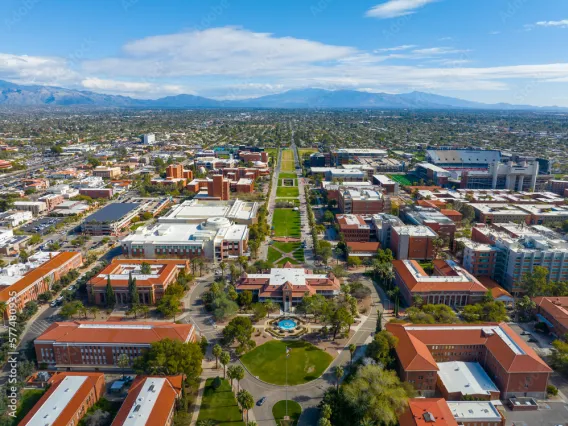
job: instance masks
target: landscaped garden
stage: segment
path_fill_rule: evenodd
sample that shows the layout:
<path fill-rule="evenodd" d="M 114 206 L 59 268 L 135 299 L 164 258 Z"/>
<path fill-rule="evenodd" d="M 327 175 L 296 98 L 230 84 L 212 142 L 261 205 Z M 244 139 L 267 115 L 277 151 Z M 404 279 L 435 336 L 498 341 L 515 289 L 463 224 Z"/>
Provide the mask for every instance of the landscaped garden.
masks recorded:
<path fill-rule="evenodd" d="M 282 367 L 286 364 L 286 347 L 290 347 L 290 354 L 287 362 L 288 380 L 288 385 L 296 385 L 308 382 L 320 377 L 332 361 L 332 356 L 309 343 L 301 340 L 295 341 L 283 341 L 273 340 L 259 346 L 241 357 L 241 361 L 253 375 L 266 382 L 278 385 L 286 385 L 286 369 Z"/>
<path fill-rule="evenodd" d="M 228 381 L 221 379 L 221 385 L 215 390 L 213 386 L 214 378 L 209 378 L 206 382 L 201 407 L 199 413 L 198 421 L 203 420 L 212 420 L 216 426 L 244 426 L 244 422 L 242 422 L 242 415 L 236 401 L 235 396 Z"/>
<path fill-rule="evenodd" d="M 276 208 L 273 217 L 274 236 L 281 237 L 294 237 L 299 238 L 301 235 L 301 227 L 300 212 L 292 209 L 286 209 Z"/>
<path fill-rule="evenodd" d="M 292 426 L 296 425 L 299 419 L 302 410 L 300 404 L 295 401 L 289 400 L 280 400 L 273 406 L 272 411 L 273 416 L 277 424 L 283 426 Z M 289 422 L 282 422 L 282 421 L 286 415 L 286 412 L 290 420 Z"/>

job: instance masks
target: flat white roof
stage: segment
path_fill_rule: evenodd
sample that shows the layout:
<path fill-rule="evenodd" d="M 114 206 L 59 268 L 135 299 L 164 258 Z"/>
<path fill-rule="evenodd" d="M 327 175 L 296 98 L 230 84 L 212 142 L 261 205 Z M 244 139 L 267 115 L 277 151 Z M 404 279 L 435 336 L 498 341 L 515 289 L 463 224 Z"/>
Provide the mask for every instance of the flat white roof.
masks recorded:
<path fill-rule="evenodd" d="M 500 391 L 478 362 L 467 362 L 453 361 L 451 362 L 440 362 L 437 364 L 439 369 L 438 375 L 449 393 L 454 393 L 458 392 L 464 395 L 471 395 L 490 394 L 490 392 L 498 392 Z"/>
<path fill-rule="evenodd" d="M 409 225 L 405 225 L 403 226 L 395 226 L 391 228 L 396 231 L 399 235 L 420 236 L 424 236 L 435 237 L 438 235 L 428 227 L 419 225 L 415 226 Z"/>
<path fill-rule="evenodd" d="M 497 421 L 501 421 L 501 415 L 493 403 L 489 401 L 447 401 L 448 405 L 453 415 L 456 420 L 463 420 L 472 421 L 476 420 L 488 422 Z"/>
<path fill-rule="evenodd" d="M 264 279 L 269 278 L 269 285 L 282 285 L 287 282 L 289 282 L 293 285 L 306 285 L 306 279 L 327 279 L 327 276 L 323 274 L 307 274 L 303 268 L 272 268 L 270 274 L 248 274 L 247 277 L 250 278 Z"/>
<path fill-rule="evenodd" d="M 385 175 L 379 175 L 373 175 L 373 179 L 374 177 L 379 183 L 385 185 L 385 184 L 392 185 L 397 183 L 392 179 L 389 177 Z"/>
<path fill-rule="evenodd" d="M 46 426 L 53 425 L 57 419 L 87 379 L 87 376 L 66 376 L 59 384 L 55 390 L 42 405 L 27 424 L 30 426 Z"/>
<path fill-rule="evenodd" d="M 147 378 L 142 386 L 142 388 L 139 393 L 135 402 L 132 406 L 124 423 L 124 426 L 144 426 L 146 425 L 150 415 L 153 410 L 159 395 L 165 383 L 166 379 L 164 378 Z"/>

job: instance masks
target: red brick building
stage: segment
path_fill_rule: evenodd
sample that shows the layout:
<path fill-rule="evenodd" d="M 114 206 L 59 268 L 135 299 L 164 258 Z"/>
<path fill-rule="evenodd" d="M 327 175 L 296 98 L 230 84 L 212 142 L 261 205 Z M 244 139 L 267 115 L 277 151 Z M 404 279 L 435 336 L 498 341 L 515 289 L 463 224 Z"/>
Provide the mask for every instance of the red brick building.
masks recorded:
<path fill-rule="evenodd" d="M 212 180 L 207 183 L 209 197 L 220 200 L 230 200 L 230 180 L 224 178 L 223 175 L 213 175 Z"/>
<path fill-rule="evenodd" d="M 183 376 L 180 375 L 176 376 L 137 376 L 129 389 L 128 394 L 111 425 L 111 426 L 132 425 L 130 424 L 170 426 L 172 424 L 174 415 L 176 402 L 182 395 L 183 383 Z"/>
<path fill-rule="evenodd" d="M 79 191 L 80 195 L 88 196 L 89 197 L 95 199 L 102 198 L 107 199 L 111 199 L 113 196 L 113 189 L 111 188 L 80 188 Z"/>
<path fill-rule="evenodd" d="M 409 306 L 413 304 L 414 297 L 421 297 L 425 304 L 444 304 L 454 307 L 477 303 L 482 301 L 487 289 L 475 277 L 452 261 L 433 260 L 434 272 L 430 277 L 416 260 L 393 260 L 394 282 L 398 287 L 405 302 Z"/>
<path fill-rule="evenodd" d="M 92 406 L 104 395 L 105 389 L 104 373 L 89 373 L 57 372 L 48 381 L 49 388 L 36 403 L 19 424 L 20 426 L 47 425 L 59 426 L 68 425 L 77 425 L 81 419 Z"/>
<path fill-rule="evenodd" d="M 338 206 L 340 211 L 345 214 L 372 214 L 390 211 L 390 199 L 386 198 L 383 194 L 377 191 L 364 189 L 360 190 L 352 189 L 340 189 L 338 201 Z"/>
<path fill-rule="evenodd" d="M 549 378 L 552 370 L 506 323 L 427 325 L 388 323 L 385 328 L 399 339 L 396 349 L 400 377 L 405 381 L 412 384 L 419 394 L 431 397 L 436 391 L 439 370 L 438 363 L 454 361 L 478 362 L 497 386 L 501 394 L 501 400 L 516 396 L 527 396 L 537 398 L 545 398 Z"/>
<path fill-rule="evenodd" d="M 155 342 L 167 338 L 184 342 L 194 342 L 198 339 L 194 327 L 190 324 L 180 324 L 160 322 L 113 322 L 76 321 L 72 322 L 56 322 L 46 329 L 34 342 L 38 363 L 45 363 L 51 368 L 61 369 L 82 368 L 89 366 L 93 368 L 117 368 L 117 360 L 121 354 L 127 354 L 132 362 L 137 357 L 141 355 Z"/>
<path fill-rule="evenodd" d="M 189 261 L 181 259 L 171 260 L 129 259 L 114 259 L 111 263 L 90 280 L 87 285 L 87 293 L 92 296 L 94 304 L 105 305 L 106 289 L 109 277 L 118 304 L 130 303 L 130 297 L 128 285 L 130 275 L 135 281 L 139 297 L 138 304 L 156 304 L 164 295 L 169 285 L 175 282 L 180 271 L 189 271 Z M 151 274 L 142 274 L 141 267 L 142 263 L 147 263 L 151 269 Z"/>
<path fill-rule="evenodd" d="M 434 256 L 433 240 L 439 236 L 427 226 L 409 226 L 393 226 L 391 229 L 391 240 L 390 247 L 396 259 L 432 260 Z"/>
<path fill-rule="evenodd" d="M 448 406 L 447 402 L 442 398 L 414 398 L 409 400 L 407 409 L 399 416 L 399 426 L 459 426 Z"/>
<path fill-rule="evenodd" d="M 337 222 L 346 242 L 366 242 L 370 240 L 370 225 L 366 223 L 364 219 L 361 215 L 351 214 L 336 214 L 336 220 Z"/>
<path fill-rule="evenodd" d="M 71 270 L 79 268 L 82 264 L 83 260 L 81 252 L 61 252 L 53 257 L 49 260 L 38 267 L 30 271 L 12 285 L 0 289 L 0 301 L 14 307 L 17 312 L 21 311 L 28 302 L 37 300 L 38 295 L 50 290 L 50 286 Z M 4 312 L 5 319 L 9 317 L 11 313 L 9 309 Z"/>
<path fill-rule="evenodd" d="M 268 163 L 269 159 L 268 156 L 268 152 L 257 152 L 243 151 L 239 151 L 238 153 L 238 157 L 242 160 L 246 162 L 251 162 L 260 161 L 264 163 Z"/>
<path fill-rule="evenodd" d="M 536 304 L 536 313 L 541 316 L 539 319 L 544 322 L 548 321 L 547 325 L 549 326 L 551 332 L 560 337 L 565 336 L 568 332 L 568 297 L 554 297 L 545 296 L 532 299 Z"/>

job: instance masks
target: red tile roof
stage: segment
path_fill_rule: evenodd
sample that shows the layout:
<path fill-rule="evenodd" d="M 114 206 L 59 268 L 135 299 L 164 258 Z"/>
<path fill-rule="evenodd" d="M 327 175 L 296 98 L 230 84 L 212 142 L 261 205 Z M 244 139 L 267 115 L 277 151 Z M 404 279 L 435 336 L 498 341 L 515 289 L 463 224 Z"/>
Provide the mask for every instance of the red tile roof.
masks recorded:
<path fill-rule="evenodd" d="M 446 401 L 442 398 L 415 398 L 408 401 L 408 408 L 403 414 L 399 416 L 399 426 L 459 426 L 453 415 Z M 435 418 L 434 422 L 427 420 L 427 413 L 430 413 Z"/>
<path fill-rule="evenodd" d="M 538 309 L 546 312 L 565 328 L 568 328 L 568 297 L 537 297 L 532 300 L 536 303 Z"/>
<path fill-rule="evenodd" d="M 112 426 L 118 426 L 122 425 L 126 422 L 132 407 L 138 403 L 137 399 L 146 382 L 154 377 L 166 379 L 164 385 L 161 389 L 153 406 L 145 422 L 139 424 L 154 425 L 165 425 L 173 408 L 177 398 L 181 395 L 183 383 L 183 376 L 180 375 L 176 376 L 138 376 L 134 381 L 129 389 L 128 394 L 111 425 Z"/>
<path fill-rule="evenodd" d="M 141 344 L 149 344 L 167 338 L 175 340 L 190 341 L 194 338 L 195 332 L 192 324 L 180 324 L 160 322 L 107 322 L 76 321 L 72 322 L 55 322 L 34 341 L 39 342 L 51 341 L 57 343 L 90 343 Z"/>
<path fill-rule="evenodd" d="M 419 370 L 428 365 L 421 362 L 417 357 L 426 359 L 426 350 L 429 354 L 428 346 L 437 345 L 484 345 L 493 355 L 508 373 L 551 372 L 550 368 L 506 323 L 467 324 L 431 325 L 399 324 L 389 323 L 385 328 L 400 339 L 396 349 L 397 355 L 404 369 L 408 371 Z M 500 333 L 488 332 L 488 329 L 500 329 Z M 505 341 L 499 333 L 511 339 L 509 342 Z M 431 355 L 429 361 L 435 363 Z M 432 368 L 423 370 L 428 372 Z"/>
<path fill-rule="evenodd" d="M 145 263 L 152 265 L 157 265 L 161 266 L 157 278 L 151 277 L 142 280 L 138 275 L 133 275 L 136 280 L 136 286 L 164 285 L 174 270 L 182 265 L 188 270 L 190 261 L 181 259 L 175 260 L 170 259 L 166 260 L 140 259 L 115 259 L 94 277 L 88 283 L 95 287 L 106 287 L 109 275 L 123 275 L 118 279 L 111 279 L 111 286 L 116 287 L 123 287 L 128 285 L 129 274 L 123 274 L 123 268 L 127 265 L 133 265 Z"/>
<path fill-rule="evenodd" d="M 354 252 L 377 252 L 380 247 L 380 243 L 378 242 L 347 242 L 346 245 Z"/>

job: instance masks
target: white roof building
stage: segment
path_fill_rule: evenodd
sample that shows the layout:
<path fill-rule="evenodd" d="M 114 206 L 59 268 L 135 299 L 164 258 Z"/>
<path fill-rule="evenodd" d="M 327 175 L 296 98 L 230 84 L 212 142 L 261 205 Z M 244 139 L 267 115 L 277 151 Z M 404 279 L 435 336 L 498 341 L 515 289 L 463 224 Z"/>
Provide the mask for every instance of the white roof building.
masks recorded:
<path fill-rule="evenodd" d="M 184 202 L 173 207 L 169 213 L 159 219 L 159 223 L 198 223 L 213 217 L 224 217 L 236 223 L 243 224 L 255 224 L 259 206 L 257 202 L 246 202 L 238 199 L 232 200 L 214 200 L 192 199 Z"/>

